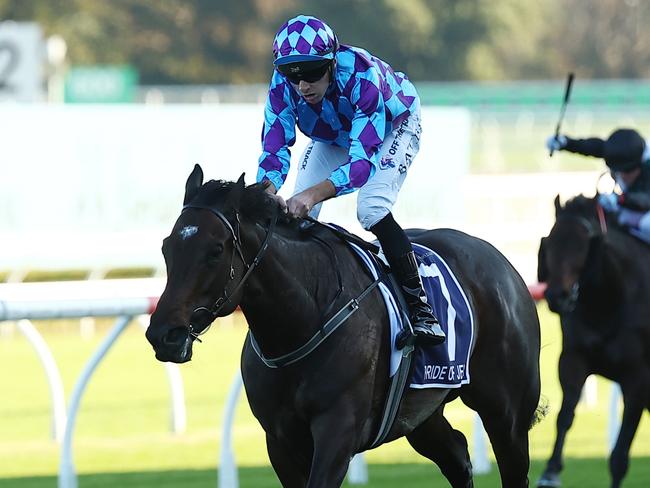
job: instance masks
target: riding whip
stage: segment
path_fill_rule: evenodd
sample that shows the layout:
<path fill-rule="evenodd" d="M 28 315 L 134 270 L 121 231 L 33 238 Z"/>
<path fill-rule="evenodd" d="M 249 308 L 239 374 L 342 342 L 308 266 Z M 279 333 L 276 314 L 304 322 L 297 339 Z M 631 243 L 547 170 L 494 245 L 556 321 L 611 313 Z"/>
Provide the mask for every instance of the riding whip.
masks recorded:
<path fill-rule="evenodd" d="M 561 123 L 562 123 L 566 109 L 569 99 L 574 78 L 574 73 L 570 72 L 568 75 L 563 102 L 561 108 L 559 119 L 556 126 L 555 133 L 555 139 L 557 139 L 559 135 Z M 550 148 L 550 157 L 552 157 L 554 152 L 554 148 Z"/>

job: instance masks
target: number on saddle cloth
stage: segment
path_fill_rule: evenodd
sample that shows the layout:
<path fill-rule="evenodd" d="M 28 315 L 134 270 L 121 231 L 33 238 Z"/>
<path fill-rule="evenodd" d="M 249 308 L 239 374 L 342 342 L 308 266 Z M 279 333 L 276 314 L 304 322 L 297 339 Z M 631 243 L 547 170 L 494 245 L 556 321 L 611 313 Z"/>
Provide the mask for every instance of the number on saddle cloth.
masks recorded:
<path fill-rule="evenodd" d="M 413 242 L 413 249 L 418 260 L 420 275 L 427 295 L 427 299 L 447 336 L 445 347 L 418 347 L 415 354 L 413 372 L 409 381 L 411 388 L 429 388 L 433 387 L 448 388 L 458 387 L 469 382 L 469 355 L 474 334 L 474 317 L 468 299 L 457 278 L 442 257 L 432 250 Z M 404 327 L 408 327 L 408 309 L 401 296 L 401 288 L 388 277 L 386 265 L 381 254 L 363 249 L 354 242 L 350 241 L 350 245 L 359 256 L 374 277 L 383 276 L 380 287 L 390 316 L 391 336 L 395 344 Z M 393 348 L 390 371 L 391 375 L 397 371 L 401 355 L 398 348 Z M 402 307 L 397 306 L 402 301 Z"/>

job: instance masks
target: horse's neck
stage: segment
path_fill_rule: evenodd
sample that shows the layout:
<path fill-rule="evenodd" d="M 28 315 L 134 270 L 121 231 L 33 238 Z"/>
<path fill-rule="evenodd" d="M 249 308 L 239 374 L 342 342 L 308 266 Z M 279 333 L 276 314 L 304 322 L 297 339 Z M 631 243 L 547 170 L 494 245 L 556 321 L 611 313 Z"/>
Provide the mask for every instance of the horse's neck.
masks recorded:
<path fill-rule="evenodd" d="M 241 306 L 251 330 L 265 353 L 270 356 L 277 356 L 301 345 L 316 332 L 322 323 L 324 309 L 335 296 L 338 290 L 337 272 L 327 253 L 315 242 L 293 240 L 277 233 L 269 241 L 269 246 L 257 269 L 252 273 L 244 291 Z M 247 235 L 245 239 L 254 244 L 246 246 L 251 260 L 266 235 L 258 228 L 254 239 Z"/>

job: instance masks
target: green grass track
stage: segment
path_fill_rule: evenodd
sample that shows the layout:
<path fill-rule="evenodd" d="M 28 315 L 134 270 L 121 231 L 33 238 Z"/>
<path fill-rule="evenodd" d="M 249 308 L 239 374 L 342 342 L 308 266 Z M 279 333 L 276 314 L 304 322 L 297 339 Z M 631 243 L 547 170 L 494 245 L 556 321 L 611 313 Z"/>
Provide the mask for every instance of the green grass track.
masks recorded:
<path fill-rule="evenodd" d="M 205 336 L 203 344 L 196 344 L 193 361 L 181 367 L 187 404 L 187 431 L 179 436 L 170 433 L 169 389 L 163 367 L 155 359 L 141 329 L 133 323 L 118 340 L 92 378 L 83 398 L 74 436 L 74 463 L 78 474 L 80 488 L 120 487 L 129 488 L 216 487 L 224 399 L 238 367 L 239 356 L 246 329 L 241 320 L 227 318 L 216 324 Z M 3 324 L 0 331 L 0 488 L 43 488 L 56 486 L 60 448 L 50 437 L 50 399 L 44 372 L 30 345 L 16 329 Z M 598 380 L 598 402 L 595 408 L 580 404 L 565 450 L 564 487 L 608 487 L 606 452 L 610 385 L 605 380 Z M 448 486 L 436 467 L 420 456 L 402 439 L 366 453 L 370 478 L 369 487 L 427 487 Z M 551 403 L 549 417 L 531 431 L 531 482 L 537 479 L 551 450 L 555 427 L 555 419 L 561 399 L 556 369 L 560 346 L 559 321 L 541 304 L 539 309 L 542 325 L 542 357 L 543 393 Z M 77 321 L 36 322 L 59 365 L 68 399 L 79 374 L 114 321 L 100 320 L 91 338 L 82 338 Z M 242 398 L 235 418 L 234 445 L 242 488 L 278 487 L 266 454 L 262 431 Z M 630 470 L 624 484 L 626 488 L 650 486 L 650 423 L 645 413 L 633 444 Z M 457 402 L 445 410 L 450 422 L 471 439 L 473 413 Z M 476 487 L 500 487 L 495 465 L 490 474 L 476 477 Z"/>

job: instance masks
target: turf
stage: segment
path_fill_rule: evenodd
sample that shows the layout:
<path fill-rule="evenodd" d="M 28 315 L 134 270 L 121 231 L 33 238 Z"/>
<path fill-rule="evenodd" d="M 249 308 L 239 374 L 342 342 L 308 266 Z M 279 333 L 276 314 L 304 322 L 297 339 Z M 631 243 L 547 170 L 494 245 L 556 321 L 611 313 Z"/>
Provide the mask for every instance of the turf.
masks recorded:
<path fill-rule="evenodd" d="M 94 375 L 83 398 L 74 436 L 74 463 L 79 476 L 79 487 L 215 487 L 224 401 L 237 368 L 245 327 L 239 319 L 225 319 L 205 336 L 205 341 L 196 348 L 193 361 L 181 367 L 187 403 L 187 432 L 176 436 L 169 431 L 169 391 L 163 367 L 154 358 L 140 328 L 133 325 L 120 337 Z M 60 447 L 50 439 L 50 409 L 48 387 L 40 364 L 27 341 L 16 331 L 5 325 L 0 330 L 0 389 L 3 393 L 0 405 L 0 487 L 35 488 L 56 486 Z M 566 465 L 563 477 L 564 487 L 607 486 L 606 445 L 610 383 L 598 380 L 598 404 L 594 407 L 580 405 L 566 445 Z M 542 322 L 542 355 L 543 393 L 550 401 L 550 412 L 546 420 L 531 430 L 531 480 L 536 480 L 552 447 L 555 417 L 560 404 L 560 392 L 556 371 L 560 343 L 558 319 L 542 305 L 539 309 Z M 365 454 L 369 465 L 370 487 L 407 486 L 448 486 L 436 467 L 416 454 L 403 439 Z M 84 365 L 102 340 L 112 322 L 100 321 L 91 339 L 82 339 L 76 322 L 52 321 L 38 323 L 58 363 L 68 396 Z M 275 487 L 280 486 L 269 467 L 261 430 L 243 399 L 239 404 L 234 427 L 234 448 L 240 470 L 240 487 Z M 633 445 L 630 470 L 624 487 L 646 487 L 650 478 L 650 424 L 645 414 Z M 460 404 L 455 404 L 446 411 L 450 422 L 471 438 L 473 413 Z M 478 487 L 500 486 L 494 466 L 490 474 L 476 477 Z"/>

